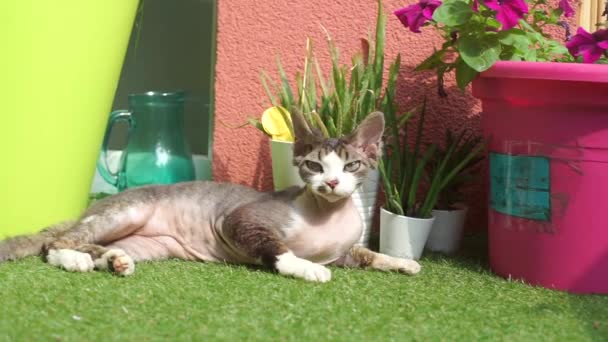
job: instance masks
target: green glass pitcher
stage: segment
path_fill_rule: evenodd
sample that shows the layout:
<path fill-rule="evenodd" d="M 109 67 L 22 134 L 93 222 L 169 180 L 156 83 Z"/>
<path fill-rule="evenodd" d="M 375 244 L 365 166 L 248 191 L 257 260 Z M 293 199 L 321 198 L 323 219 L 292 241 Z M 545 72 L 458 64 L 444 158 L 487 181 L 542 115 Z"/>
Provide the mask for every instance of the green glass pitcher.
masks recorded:
<path fill-rule="evenodd" d="M 102 146 L 102 155 L 97 164 L 98 171 L 105 181 L 114 186 L 120 191 L 129 188 L 152 184 L 168 184 L 195 179 L 192 155 L 184 134 L 184 110 L 185 92 L 149 92 L 129 95 L 128 99 L 130 110 L 114 110 L 110 115 Z M 108 168 L 107 155 L 109 138 L 114 124 L 119 121 L 125 121 L 128 125 L 128 136 L 127 145 L 121 156 L 117 171 L 113 172 Z"/>

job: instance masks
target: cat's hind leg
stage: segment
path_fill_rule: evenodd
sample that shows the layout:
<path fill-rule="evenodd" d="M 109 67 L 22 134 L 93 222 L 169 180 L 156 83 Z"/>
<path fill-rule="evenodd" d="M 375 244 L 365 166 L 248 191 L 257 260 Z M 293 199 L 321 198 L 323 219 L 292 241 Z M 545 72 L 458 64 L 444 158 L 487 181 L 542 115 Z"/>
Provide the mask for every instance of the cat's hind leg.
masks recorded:
<path fill-rule="evenodd" d="M 135 267 L 133 259 L 127 253 L 121 249 L 115 248 L 107 248 L 103 246 L 91 244 L 83 244 L 74 247 L 73 249 L 50 249 L 46 257 L 48 263 L 74 272 L 86 272 L 94 269 L 103 270 L 108 270 L 118 275 L 125 276 L 133 274 Z"/>
<path fill-rule="evenodd" d="M 279 225 L 284 223 L 278 221 L 274 222 L 270 217 L 263 217 L 257 213 L 270 209 L 264 207 L 267 203 L 262 202 L 243 206 L 226 217 L 223 226 L 223 237 L 235 253 L 244 254 L 248 257 L 284 275 L 315 282 L 328 282 L 331 278 L 331 271 L 324 266 L 296 256 L 289 249 L 281 239 L 279 233 Z M 281 209 L 274 206 L 271 210 L 278 211 Z"/>
<path fill-rule="evenodd" d="M 107 270 L 121 276 L 127 276 L 133 274 L 135 270 L 135 262 L 166 259 L 175 255 L 170 248 L 171 244 L 165 237 L 147 237 L 134 234 L 113 242 L 109 245 L 103 246 L 92 244 L 83 244 L 70 249 L 59 250 L 51 251 L 47 259 L 49 263 L 73 271 L 88 271 L 93 269 L 102 270 Z M 79 263 L 87 265 L 84 269 L 77 268 L 82 266 L 72 260 L 86 260 Z M 66 261 L 58 259 L 68 256 Z M 70 251 L 68 252 L 59 252 L 57 251 Z"/>
<path fill-rule="evenodd" d="M 94 207 L 85 213 L 81 219 L 75 223 L 73 227 L 68 230 L 45 247 L 45 255 L 49 264 L 63 268 L 69 271 L 82 272 L 90 271 L 95 268 L 102 269 L 106 264 L 110 270 L 120 275 L 128 275 L 134 272 L 134 264 L 132 258 L 122 251 L 109 249 L 102 246 L 133 234 L 136 230 L 144 226 L 154 212 L 154 206 L 150 204 L 134 203 L 124 203 L 120 197 L 113 201 L 111 197 L 102 206 Z"/>

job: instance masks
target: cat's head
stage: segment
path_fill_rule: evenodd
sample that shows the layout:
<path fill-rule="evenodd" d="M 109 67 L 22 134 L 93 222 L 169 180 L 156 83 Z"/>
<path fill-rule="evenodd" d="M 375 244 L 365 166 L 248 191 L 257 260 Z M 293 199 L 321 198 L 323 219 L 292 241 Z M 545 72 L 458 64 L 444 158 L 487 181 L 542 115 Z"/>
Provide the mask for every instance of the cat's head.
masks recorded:
<path fill-rule="evenodd" d="M 323 197 L 331 203 L 350 196 L 365 179 L 369 171 L 377 167 L 378 160 L 381 156 L 383 131 L 385 126 L 384 117 L 381 112 L 375 112 L 368 115 L 350 135 L 340 138 L 326 138 L 316 129 L 311 130 L 306 121 L 297 111 L 292 117 L 296 137 L 294 147 L 294 165 L 299 168 L 299 173 L 302 179 L 316 195 Z"/>

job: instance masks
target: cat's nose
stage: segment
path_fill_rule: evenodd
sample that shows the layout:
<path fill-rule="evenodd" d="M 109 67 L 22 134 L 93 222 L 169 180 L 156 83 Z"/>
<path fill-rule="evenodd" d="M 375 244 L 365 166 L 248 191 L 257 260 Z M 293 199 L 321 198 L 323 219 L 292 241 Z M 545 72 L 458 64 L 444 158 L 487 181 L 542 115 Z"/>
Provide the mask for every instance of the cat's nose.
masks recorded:
<path fill-rule="evenodd" d="M 334 179 L 334 180 L 324 182 L 331 188 L 332 189 L 333 189 L 339 184 L 339 180 L 338 179 Z"/>

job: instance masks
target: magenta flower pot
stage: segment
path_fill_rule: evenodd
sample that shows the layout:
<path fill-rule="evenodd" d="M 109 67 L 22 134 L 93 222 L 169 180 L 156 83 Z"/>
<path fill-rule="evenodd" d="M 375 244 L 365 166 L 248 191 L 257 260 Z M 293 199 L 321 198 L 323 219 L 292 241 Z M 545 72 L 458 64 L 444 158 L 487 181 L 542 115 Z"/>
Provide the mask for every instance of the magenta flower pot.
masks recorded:
<path fill-rule="evenodd" d="M 499 62 L 473 82 L 473 95 L 482 100 L 482 123 L 484 134 L 489 140 L 489 257 L 492 270 L 503 277 L 521 279 L 532 284 L 577 293 L 597 293 L 608 294 L 608 65 L 596 65 L 565 63 Z"/>

